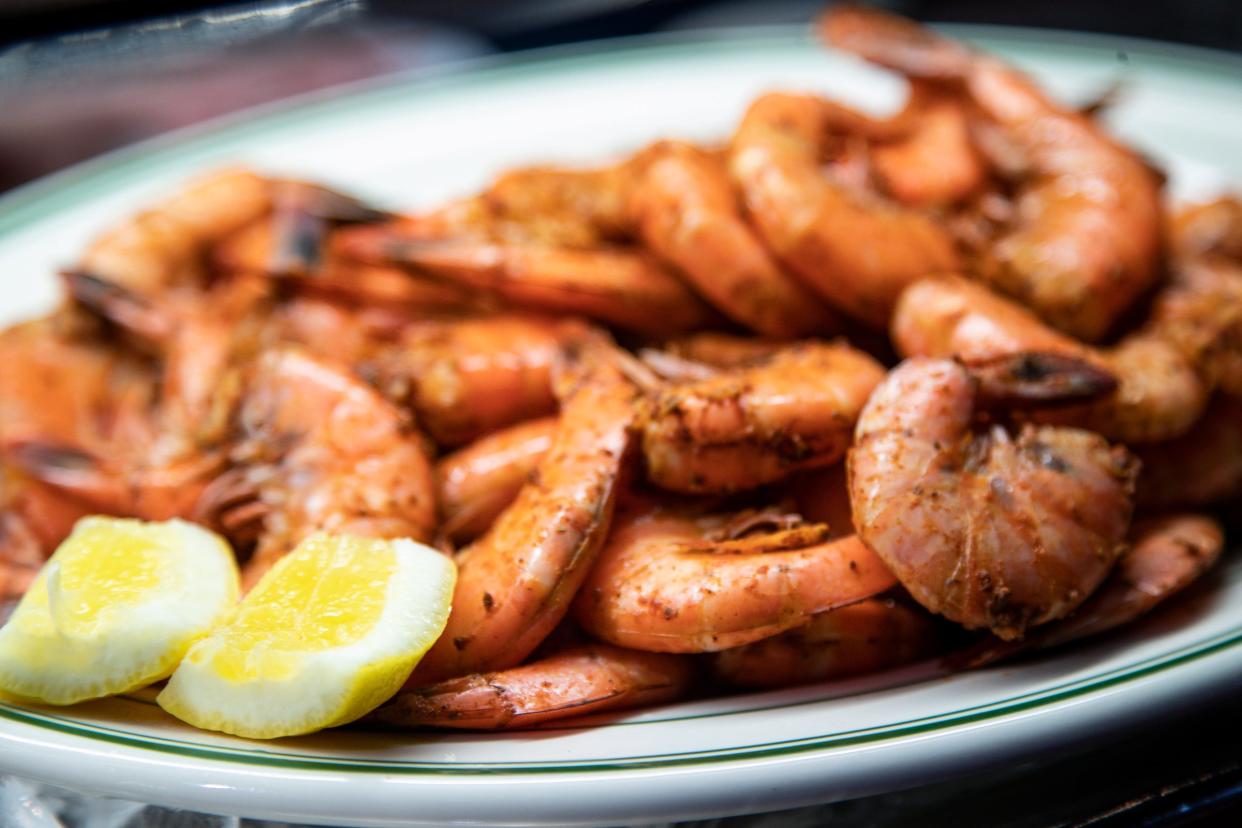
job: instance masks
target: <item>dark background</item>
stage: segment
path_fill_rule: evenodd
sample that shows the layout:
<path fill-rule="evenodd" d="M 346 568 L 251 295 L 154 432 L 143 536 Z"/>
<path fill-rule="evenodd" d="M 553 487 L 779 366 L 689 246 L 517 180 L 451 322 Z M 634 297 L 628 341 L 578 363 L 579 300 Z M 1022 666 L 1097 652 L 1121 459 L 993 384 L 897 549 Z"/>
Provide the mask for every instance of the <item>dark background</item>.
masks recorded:
<path fill-rule="evenodd" d="M 442 66 L 479 55 L 608 37 L 692 28 L 809 22 L 824 4 L 822 0 L 433 0 L 267 0 L 228 3 L 91 0 L 0 0 L 0 191 L 107 150 L 204 119 L 293 94 L 371 76 Z M 1242 0 L 1189 0 L 1185 2 L 1119 2 L 1112 0 L 993 2 L 986 0 L 875 0 L 879 4 L 925 21 L 986 23 L 1118 33 L 1242 52 Z"/>
<path fill-rule="evenodd" d="M 101 152 L 204 119 L 300 92 L 391 72 L 429 70 L 481 55 L 607 37 L 694 28 L 808 22 L 823 4 L 817 0 L 590 0 L 397 2 L 393 0 L 291 0 L 221 4 L 194 2 L 111 2 L 101 0 L 0 0 L 0 191 Z M 1086 752 L 1050 756 L 942 785 L 758 819 L 712 821 L 711 825 L 914 825 L 1105 826 L 1242 825 L 1242 688 L 1221 688 L 1222 700 L 1168 722 L 1154 715 L 1151 727 L 1119 741 L 1083 735 Z M 986 2 L 982 0 L 898 0 L 878 3 L 924 21 L 986 23 L 1102 32 L 1172 41 L 1242 53 L 1242 0 L 1189 0 L 1185 2 Z"/>

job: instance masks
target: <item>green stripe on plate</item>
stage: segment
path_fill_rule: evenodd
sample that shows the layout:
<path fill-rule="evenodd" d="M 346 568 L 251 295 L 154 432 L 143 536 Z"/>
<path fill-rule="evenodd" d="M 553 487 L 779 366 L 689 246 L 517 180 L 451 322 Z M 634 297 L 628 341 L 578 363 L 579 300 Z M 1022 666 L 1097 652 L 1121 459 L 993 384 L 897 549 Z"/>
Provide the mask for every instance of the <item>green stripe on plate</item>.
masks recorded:
<path fill-rule="evenodd" d="M 1087 678 L 981 705 L 886 725 L 733 748 L 566 762 L 493 763 L 438 763 L 316 757 L 265 750 L 205 746 L 201 744 L 103 727 L 54 715 L 34 712 L 0 704 L 0 717 L 51 730 L 172 755 L 270 767 L 342 772 L 457 775 L 568 772 L 582 773 L 654 768 L 748 760 L 840 748 L 945 730 L 1033 710 L 1124 684 L 1239 646 L 1242 641 L 1242 629 L 1173 652 Z M 686 719 L 745 715 L 752 710 L 682 717 Z M 653 726 L 676 720 L 650 722 Z"/>

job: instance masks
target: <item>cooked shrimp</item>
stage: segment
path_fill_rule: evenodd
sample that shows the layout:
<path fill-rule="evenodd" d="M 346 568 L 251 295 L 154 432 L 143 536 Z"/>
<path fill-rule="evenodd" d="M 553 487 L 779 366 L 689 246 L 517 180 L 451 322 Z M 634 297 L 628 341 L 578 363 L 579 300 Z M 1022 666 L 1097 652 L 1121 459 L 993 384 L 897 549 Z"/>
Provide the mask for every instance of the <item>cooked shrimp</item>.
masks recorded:
<path fill-rule="evenodd" d="M 518 424 L 493 433 L 439 460 L 435 468 L 438 484 L 440 509 L 443 520 L 439 530 L 455 542 L 469 541 L 483 533 L 515 498 L 549 450 L 557 427 L 557 418 L 549 417 Z"/>
<path fill-rule="evenodd" d="M 1004 639 L 1020 638 L 1031 627 L 1068 615 L 1092 593 L 1123 550 L 1137 465 L 1126 450 L 1088 432 L 1064 428 L 1024 426 L 1016 438 L 998 424 L 979 435 L 970 431 L 978 404 L 1004 394 L 1003 384 L 994 392 L 957 361 L 914 358 L 899 365 L 876 390 L 861 415 L 849 459 L 850 489 L 854 520 L 863 541 L 875 550 L 920 604 L 971 629 L 988 628 Z M 1039 386 L 1081 386 L 1085 394 L 1099 373 L 1080 363 L 1042 372 L 1018 397 L 1039 398 Z"/>
<path fill-rule="evenodd" d="M 933 654 L 938 643 L 937 626 L 932 616 L 921 609 L 886 598 L 872 598 L 815 615 L 808 623 L 781 634 L 739 647 L 717 652 L 712 659 L 712 671 L 718 677 L 731 684 L 744 687 L 776 688 L 823 681 L 880 671 L 915 661 Z"/>
<path fill-rule="evenodd" d="M 458 555 L 458 582 L 447 628 L 416 669 L 410 683 L 415 686 L 473 673 L 507 669 L 524 660 L 562 619 L 607 536 L 619 478 L 627 466 L 634 415 L 634 388 L 618 371 L 606 346 L 591 343 L 574 356 L 578 361 L 564 391 L 564 403 L 550 450 L 510 507 L 504 511 L 484 536 Z"/>
<path fill-rule="evenodd" d="M 0 463 L 59 491 L 59 496 L 88 504 L 98 511 L 130 515 L 141 514 L 150 505 L 144 489 L 125 473 L 145 460 L 160 431 L 154 412 L 157 396 L 157 378 L 143 362 L 121 349 L 59 335 L 57 319 L 21 324 L 0 334 L 0 415 Z"/>
<path fill-rule="evenodd" d="M 724 165 L 716 155 L 682 142 L 665 142 L 649 151 L 652 157 L 645 166 L 630 200 L 642 240 L 660 257 L 677 267 L 706 300 L 731 319 L 767 336 L 787 338 L 836 330 L 840 325 L 820 300 L 780 267 L 742 217 Z"/>
<path fill-rule="evenodd" d="M 160 362 L 159 434 L 152 454 L 155 463 L 163 462 L 219 440 L 232 403 L 226 373 L 258 347 L 266 313 L 270 308 L 268 286 L 252 279 L 223 282 L 205 290 L 168 290 L 158 296 L 144 296 L 122 286 L 109 284 L 86 274 L 66 273 L 65 286 L 78 302 L 113 324 Z"/>
<path fill-rule="evenodd" d="M 895 579 L 880 560 L 855 536 L 828 541 L 825 525 L 803 524 L 797 516 L 754 510 L 718 513 L 639 501 L 631 504 L 618 519 L 607 544 L 575 602 L 575 618 L 583 628 L 597 638 L 625 647 L 660 652 L 709 652 L 740 646 L 804 624 L 815 614 L 877 594 L 892 587 Z"/>
<path fill-rule="evenodd" d="M 1053 646 L 1103 632 L 1129 622 L 1148 612 L 1157 604 L 1185 588 L 1214 565 L 1222 552 L 1224 536 L 1218 521 L 1204 515 L 1178 514 L 1137 521 L 1131 530 L 1131 545 L 1102 585 L 1072 616 L 1044 629 L 1038 637 L 1038 646 Z"/>
<path fill-rule="evenodd" d="M 189 184 L 179 192 L 107 232 L 92 244 L 77 265 L 76 269 L 107 283 L 119 285 L 137 294 L 151 296 L 173 285 L 202 282 L 203 253 L 211 243 L 237 230 L 270 210 L 272 205 L 272 182 L 247 170 L 228 169 Z"/>
<path fill-rule="evenodd" d="M 0 456 L 6 455 L 18 445 L 72 448 L 95 451 L 120 443 L 139 442 L 148 436 L 146 412 L 151 405 L 155 389 L 154 378 L 143 362 L 119 348 L 62 334 L 56 318 L 22 323 L 0 332 Z"/>
<path fill-rule="evenodd" d="M 1204 415 L 1189 433 L 1175 440 L 1138 447 L 1136 451 L 1142 464 L 1137 493 L 1138 503 L 1145 508 L 1154 509 L 1181 506 L 1203 506 L 1223 503 L 1242 494 L 1242 398 L 1219 393 L 1209 405 Z"/>
<path fill-rule="evenodd" d="M 1031 648 L 1047 648 L 1101 633 L 1134 621 L 1195 581 L 1215 564 L 1222 550 L 1224 538 L 1220 525 L 1209 517 L 1193 514 L 1177 514 L 1134 522 L 1130 545 L 1101 586 L 1070 616 L 1041 628 L 1022 641 L 988 641 L 950 658 L 951 662 L 977 668 Z"/>
<path fill-rule="evenodd" d="M 775 255 L 832 305 L 879 328 L 885 326 L 898 295 L 908 283 L 929 273 L 957 269 L 959 260 L 948 232 L 924 215 L 840 183 L 821 172 L 823 140 L 840 116 L 838 107 L 822 99 L 805 95 L 768 94 L 752 102 L 733 138 L 729 158 L 729 169 L 743 196 L 748 214 Z"/>
<path fill-rule="evenodd" d="M 1015 182 L 1017 201 L 1014 225 L 993 243 L 986 273 L 997 287 L 1020 300 L 1057 328 L 1087 341 L 1096 341 L 1110 330 L 1117 319 L 1158 278 L 1161 243 L 1160 180 L 1140 157 L 1108 136 L 1090 117 L 1050 101 L 1028 77 L 996 60 L 972 51 L 902 18 L 853 5 L 830 8 L 820 23 L 828 42 L 912 77 L 959 82 L 982 119 L 1021 161 L 1022 170 Z"/>
<path fill-rule="evenodd" d="M 486 291 L 516 305 L 538 311 L 580 314 L 626 330 L 665 336 L 706 326 L 716 320 L 713 312 L 671 272 L 644 251 L 622 247 L 577 248 L 534 241 L 499 242 L 467 237 L 432 237 L 402 235 L 401 224 L 387 228 L 360 228 L 359 232 L 343 231 L 340 237 L 342 254 L 362 262 L 409 267 L 477 290 Z"/>
<path fill-rule="evenodd" d="M 1187 359 L 1203 373 L 1207 381 L 1232 394 L 1242 395 L 1242 257 L 1237 264 L 1216 256 L 1175 260 L 1171 280 L 1157 295 L 1152 312 L 1150 325 L 1175 345 Z"/>
<path fill-rule="evenodd" d="M 631 651 L 598 643 L 574 648 L 511 669 L 450 679 L 430 686 L 407 689 L 373 712 L 366 720 L 404 727 L 438 727 L 477 730 L 518 729 L 561 719 L 595 713 L 635 708 L 676 700 L 687 692 L 694 676 L 693 666 L 686 657 Z"/>
<path fill-rule="evenodd" d="M 243 575 L 251 585 L 277 560 L 313 531 L 349 533 L 373 537 L 405 537 L 426 541 L 433 535 L 436 517 L 431 467 L 419 441 L 393 405 L 346 371 L 290 348 L 267 351 L 248 371 L 243 399 L 235 419 L 239 434 L 228 458 L 233 467 L 211 483 L 197 505 L 198 517 L 220 527 L 234 539 L 257 540 L 257 548 Z"/>
<path fill-rule="evenodd" d="M 501 427 L 553 413 L 557 404 L 552 390 L 552 368 L 567 352 L 581 345 L 591 329 L 581 321 L 515 314 L 506 314 L 447 322 L 428 322 L 413 327 L 399 344 L 378 356 L 372 369 L 380 385 L 391 397 L 408 403 L 427 432 L 441 445 L 458 446 Z"/>
<path fill-rule="evenodd" d="M 725 492 L 746 489 L 776 481 L 798 470 L 828 465 L 841 459 L 848 445 L 854 422 L 872 390 L 883 377 L 883 368 L 871 357 L 844 344 L 806 343 L 786 347 L 760 363 L 696 382 L 668 385 L 643 402 L 640 422 L 648 479 L 662 487 L 679 492 Z"/>
<path fill-rule="evenodd" d="M 916 207 L 936 207 L 957 204 L 979 194 L 984 188 L 989 176 L 988 168 L 974 144 L 970 131 L 969 116 L 960 95 L 950 94 L 943 85 L 913 79 L 907 108 L 897 116 L 899 120 L 910 124 L 910 132 L 897 140 L 878 143 L 870 148 L 870 163 L 884 190 L 901 203 Z"/>
<path fill-rule="evenodd" d="M 1118 381 L 1118 391 L 1104 400 L 1057 413 L 1044 421 L 1078 425 L 1130 444 L 1171 439 L 1187 431 L 1201 414 L 1207 402 L 1208 390 L 1191 363 L 1155 329 L 1140 330 L 1106 351 L 1090 348 L 1048 327 L 1032 313 L 981 285 L 961 278 L 945 277 L 922 280 L 910 286 L 900 299 L 892 322 L 892 337 L 897 350 L 904 356 L 955 357 L 971 364 L 1022 352 L 1039 351 L 1082 359 L 1112 374 Z"/>

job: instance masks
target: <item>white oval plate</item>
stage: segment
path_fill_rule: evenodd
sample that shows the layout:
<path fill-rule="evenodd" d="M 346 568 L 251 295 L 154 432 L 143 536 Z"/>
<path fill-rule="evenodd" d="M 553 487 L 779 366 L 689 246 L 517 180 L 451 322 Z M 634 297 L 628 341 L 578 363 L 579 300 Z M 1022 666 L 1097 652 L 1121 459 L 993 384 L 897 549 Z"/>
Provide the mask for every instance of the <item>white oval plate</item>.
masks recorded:
<path fill-rule="evenodd" d="M 1236 687 L 1242 676 L 1242 561 L 1235 555 L 1206 583 L 1136 628 L 1064 652 L 965 674 L 937 677 L 930 665 L 871 679 L 680 705 L 559 728 L 509 735 L 390 735 L 347 730 L 261 744 L 184 728 L 145 699 L 116 699 L 59 710 L 0 706 L 0 770 L 122 797 L 201 810 L 294 821 L 380 825 L 401 823 L 614 824 L 772 810 L 896 789 L 1090 740 L 1108 731 L 1142 728 L 1152 719 Z M 768 88 L 816 89 L 876 110 L 896 107 L 903 85 L 891 77 L 820 48 L 805 30 L 781 29 L 738 35 L 664 38 L 592 45 L 491 63 L 441 79 L 385 81 L 258 113 L 98 159 L 0 199 L 0 323 L 45 311 L 55 299 L 54 269 L 68 263 L 91 235 L 199 170 L 231 162 L 318 179 L 396 208 L 423 205 L 476 189 L 501 168 L 531 161 L 595 161 L 662 135 L 709 140 L 726 136 L 749 99 Z M 1235 150 L 1242 132 L 1242 63 L 1218 55 L 1133 41 L 970 28 L 960 33 L 1036 72 L 1058 95 L 1085 100 L 1119 76 L 1128 84 L 1121 105 L 1110 115 L 1117 130 L 1170 169 L 1178 195 L 1202 196 L 1242 180 L 1242 159 Z"/>

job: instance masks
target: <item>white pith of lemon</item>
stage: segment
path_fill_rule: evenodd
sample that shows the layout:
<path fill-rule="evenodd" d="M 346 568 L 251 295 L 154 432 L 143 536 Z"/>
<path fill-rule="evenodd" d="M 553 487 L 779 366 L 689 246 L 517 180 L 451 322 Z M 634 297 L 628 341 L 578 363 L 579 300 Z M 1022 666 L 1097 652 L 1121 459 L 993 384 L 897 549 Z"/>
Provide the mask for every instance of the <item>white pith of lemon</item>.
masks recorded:
<path fill-rule="evenodd" d="M 210 531 L 179 520 L 156 523 L 105 517 L 84 517 L 48 561 L 0 633 L 0 692 L 15 698 L 60 705 L 130 691 L 169 676 L 195 640 L 205 635 L 236 603 L 239 591 L 237 566 L 228 543 Z"/>
<path fill-rule="evenodd" d="M 220 626 L 193 646 L 156 701 L 169 713 L 197 727 L 253 738 L 271 738 L 305 733 L 354 721 L 393 695 L 445 628 L 457 574 L 451 558 L 412 540 L 385 540 L 317 534 L 303 541 L 297 549 L 277 562 Z"/>

